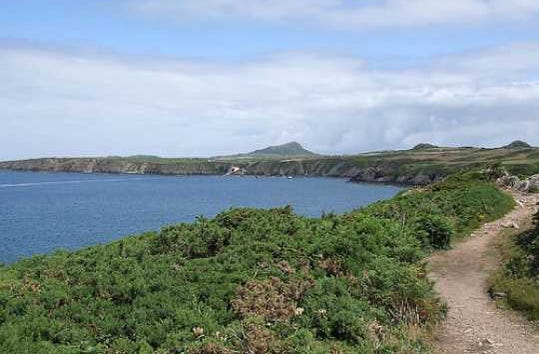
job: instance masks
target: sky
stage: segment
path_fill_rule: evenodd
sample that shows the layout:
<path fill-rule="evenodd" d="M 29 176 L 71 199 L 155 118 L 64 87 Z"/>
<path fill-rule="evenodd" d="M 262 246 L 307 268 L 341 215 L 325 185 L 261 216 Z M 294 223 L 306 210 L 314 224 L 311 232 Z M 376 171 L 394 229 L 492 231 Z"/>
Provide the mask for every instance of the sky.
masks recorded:
<path fill-rule="evenodd" d="M 0 0 L 0 160 L 55 156 L 98 156 L 148 154 L 164 156 L 214 156 L 248 151 L 296 140 L 311 150 L 327 154 L 350 154 L 376 150 L 405 149 L 422 142 L 446 146 L 501 146 L 519 138 L 539 146 L 539 1 L 533 0 L 117 0 Z"/>

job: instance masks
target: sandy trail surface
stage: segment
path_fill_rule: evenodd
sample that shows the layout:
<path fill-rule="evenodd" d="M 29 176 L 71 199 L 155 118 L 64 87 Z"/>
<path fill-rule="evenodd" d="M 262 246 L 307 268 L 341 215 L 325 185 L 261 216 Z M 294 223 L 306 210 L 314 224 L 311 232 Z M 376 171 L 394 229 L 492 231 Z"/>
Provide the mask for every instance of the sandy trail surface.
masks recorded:
<path fill-rule="evenodd" d="M 497 309 L 487 292 L 487 280 L 492 271 L 500 264 L 496 256 L 495 237 L 505 228 L 519 225 L 530 220 L 537 209 L 538 196 L 514 194 L 519 206 L 502 219 L 486 224 L 465 241 L 459 243 L 451 250 L 434 254 L 429 261 L 429 278 L 436 282 L 435 288 L 449 307 L 448 317 L 435 335 L 436 345 L 441 353 L 488 353 L 539 354 L 539 332 L 514 312 Z"/>

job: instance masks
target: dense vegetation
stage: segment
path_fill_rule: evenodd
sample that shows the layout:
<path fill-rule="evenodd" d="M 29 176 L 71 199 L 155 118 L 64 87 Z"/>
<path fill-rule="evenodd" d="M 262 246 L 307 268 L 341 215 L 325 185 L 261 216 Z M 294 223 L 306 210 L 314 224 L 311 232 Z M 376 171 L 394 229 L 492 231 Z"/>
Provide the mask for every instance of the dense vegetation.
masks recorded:
<path fill-rule="evenodd" d="M 506 294 L 505 302 L 514 309 L 522 311 L 527 315 L 529 319 L 535 321 L 539 320 L 539 213 L 535 217 L 535 224 L 532 229 L 521 234 L 514 235 L 501 245 L 505 260 L 505 266 L 491 278 L 491 293 L 502 293 Z"/>
<path fill-rule="evenodd" d="M 434 249 L 448 247 L 452 237 L 466 233 L 484 221 L 498 218 L 513 207 L 513 200 L 486 181 L 481 173 L 456 176 L 423 190 L 405 192 L 394 198 L 344 215 L 329 214 L 316 219 L 297 216 L 287 207 L 272 210 L 232 209 L 210 220 L 201 217 L 194 223 L 165 227 L 161 232 L 126 238 L 111 244 L 89 248 L 76 252 L 58 252 L 52 255 L 34 257 L 0 269 L 0 352 L 5 353 L 379 353 L 427 351 L 420 334 L 444 315 L 444 307 L 437 298 L 425 274 L 424 256 Z"/>

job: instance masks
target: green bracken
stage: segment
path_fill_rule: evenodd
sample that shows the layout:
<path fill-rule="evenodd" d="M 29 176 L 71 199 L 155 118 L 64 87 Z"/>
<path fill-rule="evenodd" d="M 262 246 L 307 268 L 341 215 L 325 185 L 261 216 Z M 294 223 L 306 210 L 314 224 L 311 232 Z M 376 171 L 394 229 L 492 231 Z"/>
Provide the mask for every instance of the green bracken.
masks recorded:
<path fill-rule="evenodd" d="M 328 214 L 316 219 L 298 216 L 288 207 L 269 210 L 235 209 L 224 212 L 212 219 L 200 218 L 194 223 L 165 227 L 160 232 L 125 238 L 119 241 L 74 252 L 60 252 L 47 256 L 37 256 L 0 269 L 0 353 L 382 353 L 416 353 L 429 351 L 421 337 L 427 327 L 443 318 L 445 310 L 426 277 L 424 257 L 432 250 L 447 248 L 454 237 L 464 235 L 485 221 L 500 217 L 513 207 L 513 198 L 501 192 L 480 173 L 466 173 L 424 189 L 404 192 L 394 198 L 342 215 Z"/>

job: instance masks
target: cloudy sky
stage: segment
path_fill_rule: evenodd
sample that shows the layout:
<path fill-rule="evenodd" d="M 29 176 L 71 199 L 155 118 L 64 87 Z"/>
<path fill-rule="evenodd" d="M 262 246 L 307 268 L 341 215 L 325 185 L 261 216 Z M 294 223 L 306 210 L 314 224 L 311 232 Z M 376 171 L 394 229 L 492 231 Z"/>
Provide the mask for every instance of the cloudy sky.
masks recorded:
<path fill-rule="evenodd" d="M 407 148 L 422 141 L 443 145 L 499 146 L 519 138 L 539 146 L 539 1 L 535 0 L 107 0 L 1 0 L 0 5 L 0 160 L 47 156 L 77 156 L 151 154 L 166 156 L 208 156 L 247 151 L 296 139 L 315 152 L 328 153 L 354 153 L 374 150 Z"/>

